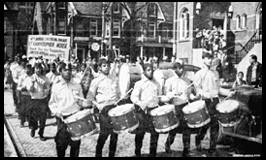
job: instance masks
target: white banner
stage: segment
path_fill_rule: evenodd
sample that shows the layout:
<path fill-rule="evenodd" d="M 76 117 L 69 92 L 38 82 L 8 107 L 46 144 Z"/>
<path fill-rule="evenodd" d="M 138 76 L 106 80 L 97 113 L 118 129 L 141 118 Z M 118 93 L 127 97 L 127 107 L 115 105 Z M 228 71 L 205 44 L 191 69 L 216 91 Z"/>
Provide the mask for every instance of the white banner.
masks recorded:
<path fill-rule="evenodd" d="M 60 60 L 66 60 L 66 62 L 69 58 L 70 41 L 70 37 L 61 36 L 45 35 L 30 35 L 28 36 L 27 51 L 27 57 L 37 57 L 41 56 L 45 59 L 53 60 L 59 56 Z"/>

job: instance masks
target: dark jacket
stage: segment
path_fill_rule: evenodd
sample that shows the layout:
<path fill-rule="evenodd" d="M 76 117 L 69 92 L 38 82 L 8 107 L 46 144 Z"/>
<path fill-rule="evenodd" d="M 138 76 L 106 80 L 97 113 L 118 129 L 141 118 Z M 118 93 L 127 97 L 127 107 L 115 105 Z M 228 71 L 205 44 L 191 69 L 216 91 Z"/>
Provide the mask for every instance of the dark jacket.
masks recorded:
<path fill-rule="evenodd" d="M 258 62 L 256 63 L 258 63 L 256 71 L 256 83 L 259 84 L 262 79 L 262 64 Z M 247 70 L 247 73 L 246 78 L 247 84 L 251 85 L 249 84 L 251 84 L 252 70 L 252 65 L 250 65 Z"/>

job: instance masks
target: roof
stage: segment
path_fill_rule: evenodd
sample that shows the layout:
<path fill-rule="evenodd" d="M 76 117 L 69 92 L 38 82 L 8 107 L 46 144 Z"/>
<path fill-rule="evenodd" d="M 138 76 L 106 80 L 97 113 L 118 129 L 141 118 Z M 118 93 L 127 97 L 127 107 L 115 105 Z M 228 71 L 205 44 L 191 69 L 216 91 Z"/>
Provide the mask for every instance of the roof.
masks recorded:
<path fill-rule="evenodd" d="M 173 18 L 174 12 L 173 14 L 174 10 L 174 2 L 158 2 L 160 6 L 164 16 L 166 20 L 166 21 L 170 21 L 173 22 Z"/>
<path fill-rule="evenodd" d="M 101 16 L 102 4 L 104 2 L 72 2 L 75 8 L 79 14 L 86 15 L 96 15 Z"/>

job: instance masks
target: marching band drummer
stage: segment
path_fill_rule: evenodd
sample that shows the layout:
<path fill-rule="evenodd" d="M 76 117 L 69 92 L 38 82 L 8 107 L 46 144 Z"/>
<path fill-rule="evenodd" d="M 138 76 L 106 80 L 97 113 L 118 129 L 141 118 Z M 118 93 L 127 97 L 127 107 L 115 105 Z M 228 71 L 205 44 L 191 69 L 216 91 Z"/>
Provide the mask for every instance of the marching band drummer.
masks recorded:
<path fill-rule="evenodd" d="M 56 116 L 57 126 L 57 132 L 55 138 L 56 148 L 58 157 L 63 157 L 65 156 L 65 152 L 69 144 L 71 146 L 70 153 L 70 157 L 77 157 L 79 156 L 80 146 L 81 140 L 73 141 L 71 138 L 70 134 L 67 130 L 67 125 L 63 122 L 61 118 L 65 119 L 66 118 L 77 112 L 83 107 L 80 102 L 75 96 L 81 97 L 82 98 L 84 97 L 82 92 L 81 85 L 73 81 L 72 76 L 72 65 L 69 63 L 61 62 L 59 68 L 60 75 L 56 81 L 54 83 L 51 92 L 51 97 L 49 103 L 49 107 L 52 113 Z"/>
<path fill-rule="evenodd" d="M 182 100 L 185 102 L 189 100 L 189 99 L 193 99 L 193 95 L 191 94 L 190 81 L 188 78 L 182 76 L 183 74 L 184 68 L 183 64 L 179 62 L 175 62 L 173 68 L 174 69 L 176 74 L 172 77 L 166 80 L 165 87 L 166 91 L 166 95 L 169 99 L 170 100 L 174 98 L 174 96 L 178 96 L 178 99 Z M 184 157 L 188 156 L 188 154 L 190 147 L 190 131 L 184 120 L 182 112 L 182 108 L 187 104 L 189 103 L 185 103 L 178 106 L 177 111 L 178 117 L 180 117 L 180 123 L 179 127 L 172 130 L 169 133 L 165 146 L 166 153 L 171 153 L 171 151 L 170 147 L 173 143 L 176 135 L 178 132 L 178 130 L 182 129 L 183 137 L 182 135 L 183 141 L 183 155 Z"/>
<path fill-rule="evenodd" d="M 118 89 L 118 80 L 116 76 L 115 75 L 115 67 L 111 71 L 110 62 L 104 58 L 101 58 L 98 63 L 98 67 L 100 72 L 100 75 L 96 78 L 92 80 L 91 85 L 89 91 L 87 95 L 87 99 L 93 103 L 99 110 L 100 114 L 99 113 L 100 133 L 97 141 L 96 150 L 96 157 L 102 157 L 102 150 L 107 139 L 110 134 L 110 138 L 109 153 L 109 157 L 114 157 L 115 155 L 117 145 L 118 135 L 118 134 L 113 132 L 113 127 L 111 124 L 111 119 L 108 115 L 109 110 L 110 110 L 115 107 L 115 103 L 116 103 L 120 96 L 120 93 Z"/>
<path fill-rule="evenodd" d="M 196 147 L 199 152 L 201 149 L 201 142 L 204 138 L 206 134 L 209 127 L 210 127 L 210 146 L 209 153 L 214 156 L 218 155 L 217 154 L 216 149 L 219 127 L 218 123 L 216 106 L 219 102 L 218 96 L 220 88 L 219 81 L 219 75 L 217 71 L 210 69 L 212 62 L 213 56 L 211 53 L 207 52 L 204 51 L 202 56 L 203 62 L 203 68 L 196 73 L 194 78 L 194 82 L 193 82 L 197 92 L 197 97 L 201 97 L 205 102 L 207 108 L 211 119 L 210 123 L 204 126 L 199 130 L 199 134 L 196 135 Z"/>
<path fill-rule="evenodd" d="M 138 117 L 139 121 L 139 126 L 136 130 L 135 143 L 135 153 L 137 157 L 141 157 L 141 150 L 144 137 L 145 133 L 149 131 L 151 133 L 150 142 L 150 155 L 151 157 L 155 157 L 158 143 L 159 133 L 156 132 L 152 122 L 152 118 L 150 114 L 149 114 L 151 110 L 157 107 L 158 107 L 159 102 L 159 98 L 157 97 L 162 94 L 161 93 L 160 84 L 154 79 L 153 74 L 153 65 L 148 63 L 144 64 L 144 74 L 143 79 L 135 83 L 135 85 L 131 95 L 131 100 L 135 105 L 136 109 L 136 113 Z"/>

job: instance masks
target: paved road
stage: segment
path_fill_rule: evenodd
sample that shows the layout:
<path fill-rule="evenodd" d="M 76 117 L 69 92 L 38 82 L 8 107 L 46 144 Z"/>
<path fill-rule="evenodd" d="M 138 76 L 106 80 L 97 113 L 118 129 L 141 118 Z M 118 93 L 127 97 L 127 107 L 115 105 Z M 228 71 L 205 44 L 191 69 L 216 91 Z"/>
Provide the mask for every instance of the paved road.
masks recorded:
<path fill-rule="evenodd" d="M 24 128 L 20 128 L 19 123 L 18 116 L 13 105 L 12 94 L 11 90 L 5 90 L 4 95 L 4 109 L 7 120 L 14 132 L 17 138 L 17 142 L 21 144 L 23 150 L 28 157 L 57 157 L 56 152 L 54 138 L 57 129 L 55 123 L 55 118 L 47 119 L 44 135 L 47 139 L 46 141 L 40 141 L 37 129 L 34 139 L 30 135 L 30 130 L 27 126 L 27 121 Z M 135 157 L 134 150 L 134 139 L 135 135 L 127 133 L 119 134 L 116 156 L 119 157 Z M 159 138 L 157 152 L 157 157 L 181 157 L 183 148 L 181 134 L 177 134 L 174 144 L 172 145 L 173 153 L 171 154 L 166 154 L 164 148 L 164 143 L 167 137 L 167 134 L 161 134 Z M 94 135 L 86 137 L 82 139 L 80 151 L 80 157 L 95 157 L 95 148 L 98 136 L 98 134 L 94 134 Z M 204 157 L 208 156 L 207 151 L 203 151 L 202 153 L 198 153 L 195 149 L 195 135 L 191 135 L 191 156 L 196 157 Z M 142 151 L 142 155 L 146 157 L 149 152 L 149 144 L 150 134 L 146 134 L 144 138 L 143 146 Z M 232 153 L 228 153 L 228 146 L 218 146 L 220 152 L 222 156 L 232 156 Z M 104 147 L 103 152 L 103 157 L 108 157 L 109 137 Z M 207 135 L 202 143 L 203 148 L 208 149 L 209 147 L 209 138 Z M 70 146 L 66 152 L 66 157 L 69 157 Z"/>

